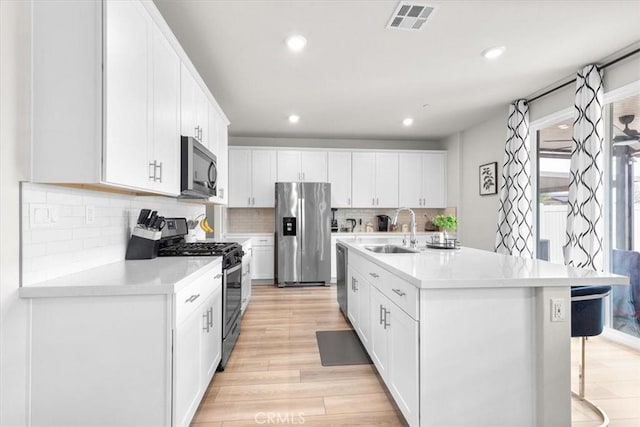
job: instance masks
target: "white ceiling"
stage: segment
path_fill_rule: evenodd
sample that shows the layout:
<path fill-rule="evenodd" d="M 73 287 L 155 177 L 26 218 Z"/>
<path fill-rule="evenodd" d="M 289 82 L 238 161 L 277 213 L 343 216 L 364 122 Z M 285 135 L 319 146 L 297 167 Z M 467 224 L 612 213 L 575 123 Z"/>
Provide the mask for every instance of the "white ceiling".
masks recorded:
<path fill-rule="evenodd" d="M 420 32 L 386 30 L 386 24 L 398 2 L 394 0 L 311 1 L 209 0 L 154 0 L 194 64 L 231 121 L 230 135 L 242 136 L 413 139 L 429 140 L 446 136 L 482 121 L 515 99 L 526 96 L 572 74 L 584 65 L 601 59 L 640 40 L 640 1 L 470 1 L 430 1 L 436 8 Z M 308 39 L 306 50 L 297 54 L 288 51 L 284 39 L 297 32 Z M 480 56 L 485 48 L 501 45 L 508 47 L 506 53 L 499 60 L 489 61 Z M 288 124 L 287 117 L 293 113 L 301 115 L 300 123 Z M 410 116 L 416 120 L 409 128 L 401 126 L 402 118 Z"/>

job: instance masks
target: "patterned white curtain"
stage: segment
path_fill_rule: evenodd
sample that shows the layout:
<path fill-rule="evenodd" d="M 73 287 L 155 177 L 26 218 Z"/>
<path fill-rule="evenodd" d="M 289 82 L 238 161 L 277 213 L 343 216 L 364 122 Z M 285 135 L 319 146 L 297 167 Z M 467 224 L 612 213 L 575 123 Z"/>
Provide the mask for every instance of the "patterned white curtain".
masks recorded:
<path fill-rule="evenodd" d="M 530 149 L 529 128 L 529 108 L 526 100 L 518 100 L 510 105 L 508 121 L 508 137 L 506 142 L 504 163 L 502 171 L 502 184 L 500 190 L 500 197 L 498 217 L 498 227 L 496 235 L 496 252 L 500 253 L 531 258 L 533 257 L 533 228 Z"/>
<path fill-rule="evenodd" d="M 595 270 L 602 270 L 604 266 L 603 239 L 604 228 L 603 211 L 604 194 L 603 181 L 603 137 L 604 133 L 603 112 L 603 83 L 601 70 L 595 65 L 588 65 L 577 76 L 575 107 L 577 116 L 573 128 L 573 148 L 571 156 L 567 227 L 566 232 L 567 240 L 564 248 L 565 264 L 573 266 L 591 268 Z"/>

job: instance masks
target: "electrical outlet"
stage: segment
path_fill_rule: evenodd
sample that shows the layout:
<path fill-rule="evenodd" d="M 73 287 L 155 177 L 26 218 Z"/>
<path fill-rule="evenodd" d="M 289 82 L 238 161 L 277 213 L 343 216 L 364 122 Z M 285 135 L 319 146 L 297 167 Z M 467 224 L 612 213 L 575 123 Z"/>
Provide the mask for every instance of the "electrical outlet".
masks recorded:
<path fill-rule="evenodd" d="M 85 223 L 86 225 L 90 225 L 94 224 L 95 220 L 95 206 L 89 205 L 85 207 Z"/>
<path fill-rule="evenodd" d="M 566 303 L 565 299 L 559 298 L 555 299 L 551 299 L 551 322 L 562 322 L 566 320 Z"/>
<path fill-rule="evenodd" d="M 31 228 L 49 227 L 58 222 L 59 218 L 59 211 L 57 206 L 39 203 L 33 203 L 29 205 L 29 224 Z"/>

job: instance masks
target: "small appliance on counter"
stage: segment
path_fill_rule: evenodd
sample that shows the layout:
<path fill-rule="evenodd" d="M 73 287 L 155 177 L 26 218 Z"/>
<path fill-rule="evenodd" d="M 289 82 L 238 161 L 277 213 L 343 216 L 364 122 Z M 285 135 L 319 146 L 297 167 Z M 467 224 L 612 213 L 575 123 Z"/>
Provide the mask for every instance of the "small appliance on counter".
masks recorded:
<path fill-rule="evenodd" d="M 336 211 L 339 209 L 335 208 L 331 208 L 332 213 L 331 228 L 331 232 L 337 232 L 338 230 L 338 222 L 336 218 Z"/>
<path fill-rule="evenodd" d="M 390 217 L 387 215 L 377 215 L 378 221 L 378 231 L 381 231 L 385 232 L 389 230 Z"/>
<path fill-rule="evenodd" d="M 152 259 L 158 256 L 159 245 L 162 234 L 162 230 L 166 223 L 165 218 L 157 215 L 157 211 L 152 211 L 149 209 L 142 209 L 139 215 L 136 226 L 134 228 L 130 239 L 127 248 L 125 259 L 129 260 Z"/>
<path fill-rule="evenodd" d="M 355 229 L 357 222 L 356 220 L 351 218 L 348 218 L 345 220 L 351 224 L 350 227 L 349 232 L 353 232 L 352 233 L 356 230 Z"/>

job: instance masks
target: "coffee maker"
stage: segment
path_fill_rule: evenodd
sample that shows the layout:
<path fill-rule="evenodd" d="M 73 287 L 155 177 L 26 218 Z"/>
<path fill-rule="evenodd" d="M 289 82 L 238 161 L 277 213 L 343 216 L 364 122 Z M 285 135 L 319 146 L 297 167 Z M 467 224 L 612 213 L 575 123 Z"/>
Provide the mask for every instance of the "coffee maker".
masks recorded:
<path fill-rule="evenodd" d="M 331 208 L 332 213 L 331 226 L 331 232 L 337 232 L 338 230 L 338 222 L 336 218 L 336 211 L 339 209 L 335 208 Z"/>
<path fill-rule="evenodd" d="M 391 218 L 387 215 L 377 215 L 378 221 L 378 231 L 384 231 L 384 232 L 388 231 L 389 223 L 389 222 Z"/>

